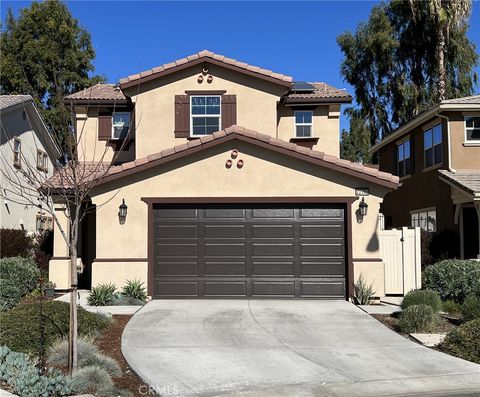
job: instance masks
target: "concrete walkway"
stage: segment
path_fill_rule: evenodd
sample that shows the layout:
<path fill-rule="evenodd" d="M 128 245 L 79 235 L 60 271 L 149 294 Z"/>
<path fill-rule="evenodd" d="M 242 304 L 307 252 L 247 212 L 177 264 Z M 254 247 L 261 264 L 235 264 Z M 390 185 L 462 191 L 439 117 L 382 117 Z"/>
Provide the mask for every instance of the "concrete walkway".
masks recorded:
<path fill-rule="evenodd" d="M 202 396 L 296 396 L 300 397 L 321 396 L 333 397 L 426 395 L 432 393 L 468 392 L 480 390 L 480 366 L 421 346 L 393 332 L 355 306 L 345 301 L 291 300 L 157 300 L 147 304 L 129 321 L 122 338 L 122 351 L 131 368 L 148 384 L 163 395 Z"/>

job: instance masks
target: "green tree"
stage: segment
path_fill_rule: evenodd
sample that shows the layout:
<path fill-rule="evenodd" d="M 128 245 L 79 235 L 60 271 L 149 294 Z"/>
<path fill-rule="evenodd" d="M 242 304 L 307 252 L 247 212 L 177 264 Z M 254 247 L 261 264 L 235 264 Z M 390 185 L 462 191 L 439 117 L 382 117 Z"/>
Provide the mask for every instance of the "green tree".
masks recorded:
<path fill-rule="evenodd" d="M 471 0 L 457 0 L 453 1 L 441 0 L 417 1 L 394 0 L 373 8 L 368 21 L 359 25 L 354 33 L 347 32 L 336 38 L 344 56 L 341 68 L 341 73 L 345 80 L 353 86 L 357 105 L 355 115 L 367 123 L 373 143 L 388 135 L 394 129 L 445 98 L 451 98 L 472 95 L 477 79 L 474 69 L 478 62 L 475 46 L 466 36 L 471 6 Z M 354 121 L 351 134 L 364 134 L 363 129 L 358 130 L 358 123 Z M 360 137 L 350 137 L 349 142 L 364 142 Z M 434 19 L 435 13 L 441 14 L 440 22 Z M 430 7 L 430 2 L 434 2 L 437 7 Z M 447 22 L 443 16 L 447 14 Z"/>
<path fill-rule="evenodd" d="M 0 85 L 2 94 L 30 94 L 36 101 L 48 126 L 55 132 L 62 143 L 68 131 L 68 127 L 71 123 L 70 114 L 63 102 L 63 98 L 67 95 L 103 80 L 101 76 L 90 76 L 94 69 L 92 62 L 95 56 L 89 33 L 79 25 L 78 21 L 73 17 L 65 4 L 57 0 L 49 0 L 42 2 L 33 2 L 30 7 L 21 9 L 17 20 L 9 9 L 7 14 L 5 24 L 0 37 Z"/>
<path fill-rule="evenodd" d="M 358 111 L 352 108 L 349 108 L 344 112 L 349 115 L 350 127 L 350 131 L 342 130 L 340 150 L 340 157 L 347 160 L 354 162 L 367 163 L 371 161 L 371 156 L 368 151 L 372 144 L 370 130 L 368 123 L 368 121 L 362 118 Z"/>

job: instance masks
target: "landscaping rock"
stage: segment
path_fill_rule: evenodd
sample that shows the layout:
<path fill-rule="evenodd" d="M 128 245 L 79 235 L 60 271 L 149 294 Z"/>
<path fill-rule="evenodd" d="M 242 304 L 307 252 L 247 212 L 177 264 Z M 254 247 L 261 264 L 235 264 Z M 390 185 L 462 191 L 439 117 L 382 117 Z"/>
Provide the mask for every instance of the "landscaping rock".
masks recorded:
<path fill-rule="evenodd" d="M 441 343 L 444 339 L 446 335 L 447 334 L 429 333 L 411 333 L 410 336 L 425 346 L 429 347 L 433 347 Z"/>

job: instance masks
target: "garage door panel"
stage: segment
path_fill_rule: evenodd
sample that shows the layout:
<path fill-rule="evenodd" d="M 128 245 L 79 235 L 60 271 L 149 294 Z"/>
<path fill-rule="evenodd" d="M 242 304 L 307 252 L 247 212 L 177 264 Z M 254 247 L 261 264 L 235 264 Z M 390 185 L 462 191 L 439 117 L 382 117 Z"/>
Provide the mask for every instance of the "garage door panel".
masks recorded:
<path fill-rule="evenodd" d="M 222 282 L 215 282 L 205 281 L 205 296 L 246 296 L 246 281 L 230 282 L 226 281 Z"/>
<path fill-rule="evenodd" d="M 269 256 L 280 257 L 286 256 L 289 257 L 294 257 L 294 244 L 271 244 L 263 243 L 265 244 L 257 243 L 252 243 L 252 256 L 255 257 Z"/>
<path fill-rule="evenodd" d="M 343 208 L 300 208 L 300 218 L 324 218 L 339 219 L 343 219 L 344 213 Z"/>
<path fill-rule="evenodd" d="M 294 281 L 281 281 L 277 282 L 273 281 L 252 281 L 252 296 L 271 296 L 294 297 L 295 295 L 295 286 Z"/>
<path fill-rule="evenodd" d="M 204 255 L 207 259 L 207 257 L 245 257 L 245 243 L 236 244 L 232 244 L 210 243 L 206 242 L 204 245 Z"/>
<path fill-rule="evenodd" d="M 344 277 L 344 266 L 343 262 L 319 262 L 304 262 L 300 264 L 300 272 L 301 276 L 310 276 L 314 275 L 319 276 L 331 276 Z"/>
<path fill-rule="evenodd" d="M 300 243 L 300 254 L 303 258 L 304 256 L 313 257 L 322 257 L 329 256 L 338 257 L 342 258 L 344 254 L 344 247 L 342 243 L 332 243 L 328 244 L 328 243 L 317 244 L 305 243 Z"/>
<path fill-rule="evenodd" d="M 345 283 L 340 281 L 341 282 L 323 281 L 318 281 L 316 282 L 301 282 L 301 296 L 306 297 L 315 297 L 336 298 L 345 296 Z"/>
<path fill-rule="evenodd" d="M 280 225 L 253 225 L 252 230 L 252 238 L 255 239 L 262 239 L 260 238 L 271 239 L 294 238 L 294 229 L 293 225 L 284 225 L 278 224 Z"/>
<path fill-rule="evenodd" d="M 239 218 L 244 219 L 245 217 L 245 209 L 237 208 L 206 208 L 205 211 L 205 217 L 206 219 L 211 218 L 224 218 L 237 219 Z"/>
<path fill-rule="evenodd" d="M 336 238 L 343 239 L 343 229 L 342 225 L 335 224 L 331 225 L 300 225 L 300 238 Z"/>
<path fill-rule="evenodd" d="M 159 261 L 159 264 L 155 268 L 155 275 L 160 276 L 165 275 L 172 276 L 174 275 L 181 276 L 185 275 L 194 276 L 198 275 L 197 262 L 176 262 L 166 261 L 168 262 Z"/>
<path fill-rule="evenodd" d="M 253 261 L 252 274 L 256 276 L 266 276 L 270 275 L 289 276 L 289 275 L 293 277 L 295 271 L 293 262 L 279 262 L 276 260 L 272 262 L 261 262 Z"/>
<path fill-rule="evenodd" d="M 184 219 L 188 218 L 197 220 L 198 216 L 198 208 L 164 208 L 162 209 L 156 210 L 155 214 L 155 218 L 159 218 L 162 219 L 166 218 L 175 219 Z"/>
<path fill-rule="evenodd" d="M 246 262 L 235 262 L 221 261 L 219 262 L 205 262 L 205 274 L 211 276 L 215 275 L 218 276 L 226 276 L 230 275 L 241 276 L 246 276 Z"/>
<path fill-rule="evenodd" d="M 205 238 L 238 238 L 242 239 L 246 237 L 245 230 L 245 225 L 205 225 Z"/>
<path fill-rule="evenodd" d="M 293 219 L 294 215 L 294 210 L 290 208 L 253 208 L 252 218 L 263 218 L 267 219 L 278 218 L 284 218 Z"/>
<path fill-rule="evenodd" d="M 162 243 L 156 243 L 157 251 L 157 257 L 197 257 L 197 245 L 195 244 L 166 243 L 162 241 Z"/>
<path fill-rule="evenodd" d="M 198 296 L 199 289 L 197 281 L 157 281 L 155 284 L 156 295 L 160 297 L 168 297 L 172 296 L 183 297 L 194 297 Z"/>
<path fill-rule="evenodd" d="M 175 238 L 186 239 L 191 238 L 189 239 L 194 239 L 198 238 L 197 227 L 196 225 L 172 225 L 158 224 L 155 230 L 157 238 L 166 238 L 171 239 Z"/>

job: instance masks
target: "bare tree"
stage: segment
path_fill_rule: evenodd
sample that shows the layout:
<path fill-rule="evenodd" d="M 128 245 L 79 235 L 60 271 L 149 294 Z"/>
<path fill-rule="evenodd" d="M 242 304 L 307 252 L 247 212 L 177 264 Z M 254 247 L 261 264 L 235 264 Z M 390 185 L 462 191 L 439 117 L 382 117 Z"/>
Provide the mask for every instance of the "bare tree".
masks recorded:
<path fill-rule="evenodd" d="M 36 147 L 33 153 L 19 153 L 20 157 L 19 165 L 13 165 L 11 157 L 7 156 L 2 152 L 0 169 L 1 181 L 0 195 L 9 201 L 24 205 L 38 207 L 41 214 L 49 214 L 55 223 L 57 232 L 61 234 L 69 250 L 71 287 L 70 291 L 69 364 L 68 368 L 70 373 L 77 367 L 78 357 L 77 351 L 78 325 L 77 307 L 78 281 L 77 261 L 78 255 L 77 248 L 79 236 L 79 226 L 86 215 L 93 210 L 88 204 L 90 194 L 106 177 L 118 159 L 118 155 L 127 146 L 135 127 L 131 121 L 128 130 L 119 150 L 114 151 L 113 157 L 107 156 L 109 149 L 106 144 L 104 148 L 98 148 L 96 144 L 88 160 L 84 148 L 85 122 L 79 130 L 75 128 L 76 121 L 73 111 L 65 122 L 71 132 L 61 147 L 54 130 L 49 132 L 61 155 L 54 165 L 54 174 L 50 177 L 44 172 L 38 169 Z M 63 205 L 64 215 L 68 221 L 68 230 L 64 229 L 55 209 L 55 205 Z M 13 154 L 13 134 L 2 125 L 1 133 L 10 146 Z M 31 121 L 28 117 L 31 131 L 33 129 Z M 106 203 L 97 204 L 96 209 L 102 206 Z M 118 191 L 106 201 L 113 199 Z M 25 101 L 23 104 L 26 115 L 26 105 Z"/>

